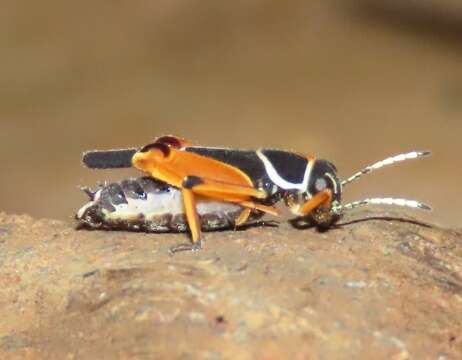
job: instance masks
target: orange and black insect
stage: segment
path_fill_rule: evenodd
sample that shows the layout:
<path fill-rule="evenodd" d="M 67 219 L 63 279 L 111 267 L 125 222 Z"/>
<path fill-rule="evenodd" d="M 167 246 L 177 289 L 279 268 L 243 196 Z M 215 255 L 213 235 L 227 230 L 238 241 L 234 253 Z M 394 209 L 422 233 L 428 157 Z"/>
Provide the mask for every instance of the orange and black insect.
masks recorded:
<path fill-rule="evenodd" d="M 181 195 L 182 208 L 186 222 L 192 237 L 192 243 L 175 246 L 171 251 L 196 250 L 202 248 L 201 229 L 210 230 L 223 227 L 232 223 L 237 227 L 266 213 L 278 216 L 278 210 L 273 206 L 282 199 L 297 218 L 308 220 L 318 227 L 327 228 L 337 221 L 345 211 L 360 206 L 371 204 L 382 204 L 403 206 L 430 210 L 429 206 L 413 200 L 390 198 L 370 198 L 345 204 L 340 203 L 343 187 L 367 173 L 393 163 L 429 155 L 428 151 L 414 151 L 394 156 L 368 166 L 342 182 L 338 177 L 336 168 L 330 161 L 317 159 L 315 157 L 287 151 L 270 149 L 247 150 L 194 146 L 187 140 L 172 136 L 164 136 L 157 139 L 152 143 L 139 149 L 132 149 L 86 152 L 83 161 L 87 167 L 100 169 L 130 167 L 132 166 L 140 170 L 157 184 L 156 191 L 162 186 L 173 194 Z M 124 197 L 130 191 L 137 196 L 148 193 L 133 182 L 120 185 L 114 184 L 102 189 L 108 194 L 105 202 L 115 201 Z M 105 218 L 99 214 L 98 222 L 88 214 L 90 207 L 95 212 L 95 198 L 92 203 L 79 210 L 78 218 L 90 224 L 105 224 Z M 213 221 L 204 221 L 201 216 L 213 216 L 214 212 L 220 213 L 230 221 L 220 222 L 215 227 Z M 130 220 L 134 224 L 145 223 L 146 214 L 140 211 L 139 218 Z M 229 204 L 229 208 L 216 207 L 212 204 Z M 162 229 L 166 231 L 176 227 L 170 224 Z M 178 201 L 168 200 L 172 206 L 178 206 Z M 148 224 L 158 226 L 160 221 L 152 221 Z M 97 193 L 96 200 L 101 199 L 101 193 Z M 169 195 L 169 199 L 173 199 L 173 195 Z"/>

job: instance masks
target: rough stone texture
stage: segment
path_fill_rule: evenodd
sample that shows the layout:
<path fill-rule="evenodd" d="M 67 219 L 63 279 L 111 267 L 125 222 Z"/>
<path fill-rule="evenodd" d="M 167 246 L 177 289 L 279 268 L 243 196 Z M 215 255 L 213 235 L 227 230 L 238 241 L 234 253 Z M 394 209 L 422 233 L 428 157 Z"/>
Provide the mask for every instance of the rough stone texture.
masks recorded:
<path fill-rule="evenodd" d="M 381 359 L 462 359 L 462 233 L 403 219 L 403 214 L 378 212 L 354 212 L 355 219 L 345 219 L 346 224 L 324 233 L 312 229 L 298 230 L 286 222 L 277 227 L 255 227 L 242 231 L 206 233 L 206 249 L 198 253 L 183 253 L 170 257 L 167 252 L 170 246 L 187 239 L 184 234 L 152 234 L 117 232 L 75 231 L 71 223 L 0 214 L 0 313 L 0 358 L 63 359 L 156 359 L 167 358 L 190 359 Z"/>

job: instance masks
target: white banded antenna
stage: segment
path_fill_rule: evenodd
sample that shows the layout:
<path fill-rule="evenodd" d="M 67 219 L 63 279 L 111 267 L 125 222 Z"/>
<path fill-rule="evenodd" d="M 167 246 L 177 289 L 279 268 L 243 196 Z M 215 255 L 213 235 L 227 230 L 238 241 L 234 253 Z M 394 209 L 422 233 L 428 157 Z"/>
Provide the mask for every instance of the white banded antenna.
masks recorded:
<path fill-rule="evenodd" d="M 354 174 L 347 179 L 342 181 L 340 185 L 344 186 L 360 178 L 361 176 L 383 167 L 394 164 L 394 163 L 426 156 L 428 156 L 432 153 L 429 151 L 411 151 L 413 152 L 404 153 L 384 159 L 373 164 L 368 166 Z M 396 200 L 401 200 L 400 198 Z"/>
<path fill-rule="evenodd" d="M 369 198 L 361 200 L 352 202 L 343 205 L 341 204 L 332 207 L 332 211 L 336 214 L 340 214 L 346 210 L 350 210 L 358 207 L 370 205 L 390 205 L 406 207 L 431 211 L 431 207 L 423 203 L 413 200 L 404 199 L 400 198 Z"/>

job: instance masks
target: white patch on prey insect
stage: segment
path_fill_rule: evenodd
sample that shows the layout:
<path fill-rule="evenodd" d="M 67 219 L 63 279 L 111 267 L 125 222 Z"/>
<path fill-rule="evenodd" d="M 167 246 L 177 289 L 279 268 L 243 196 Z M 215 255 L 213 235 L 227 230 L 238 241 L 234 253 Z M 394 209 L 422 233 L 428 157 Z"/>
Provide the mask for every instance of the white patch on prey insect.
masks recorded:
<path fill-rule="evenodd" d="M 167 192 L 148 192 L 146 199 L 134 199 L 127 197 L 127 203 L 114 205 L 116 211 L 103 211 L 107 220 L 126 220 L 137 219 L 142 213 L 146 220 L 151 220 L 157 216 L 161 216 L 167 214 L 175 215 L 184 214 L 184 206 L 181 191 L 173 187 Z M 233 203 L 216 201 L 198 197 L 196 206 L 199 216 L 212 214 L 237 212 L 243 209 L 240 205 Z M 93 200 L 86 204 L 78 211 L 77 216 L 80 220 L 84 215 L 86 210 L 99 202 L 101 189 L 100 189 Z"/>

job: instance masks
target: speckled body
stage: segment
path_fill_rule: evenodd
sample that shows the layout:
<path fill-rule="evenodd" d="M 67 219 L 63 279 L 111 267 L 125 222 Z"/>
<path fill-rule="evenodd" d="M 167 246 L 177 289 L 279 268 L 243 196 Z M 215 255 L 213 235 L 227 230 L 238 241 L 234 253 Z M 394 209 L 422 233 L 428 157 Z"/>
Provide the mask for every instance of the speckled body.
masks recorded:
<path fill-rule="evenodd" d="M 153 232 L 184 232 L 189 230 L 184 212 L 181 192 L 176 188 L 164 183 L 148 177 L 144 177 L 108 184 L 103 186 L 95 192 L 86 191 L 91 200 L 77 212 L 76 216 L 79 226 L 93 229 L 122 230 Z M 233 228 L 236 220 L 243 210 L 242 206 L 232 203 L 215 201 L 197 198 L 197 208 L 203 231 L 208 231 Z M 253 211 L 247 222 L 259 219 L 263 214 L 258 211 Z"/>

